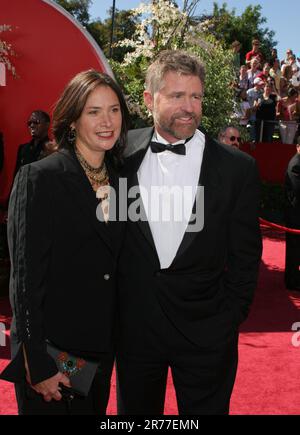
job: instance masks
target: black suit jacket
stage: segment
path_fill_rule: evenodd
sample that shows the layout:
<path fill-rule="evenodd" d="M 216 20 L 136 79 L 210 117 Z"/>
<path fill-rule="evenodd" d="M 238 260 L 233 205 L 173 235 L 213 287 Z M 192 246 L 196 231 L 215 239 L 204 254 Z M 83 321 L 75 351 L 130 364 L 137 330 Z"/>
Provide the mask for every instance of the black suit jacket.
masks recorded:
<path fill-rule="evenodd" d="M 17 381 L 24 377 L 23 344 L 26 350 L 32 382 L 35 384 L 55 374 L 57 370 L 54 362 L 46 352 L 46 339 L 62 349 L 79 355 L 94 356 L 113 350 L 116 294 L 116 266 L 123 233 L 123 224 L 110 221 L 108 225 L 96 219 L 96 209 L 98 201 L 86 176 L 73 151 L 63 150 L 37 162 L 22 167 L 16 177 L 9 205 L 8 236 L 12 268 L 10 286 L 10 297 L 14 315 L 11 331 L 13 361 L 3 373 L 1 378 Z M 112 186 L 117 187 L 118 179 L 108 161 L 107 163 Z"/>
<path fill-rule="evenodd" d="M 300 154 L 298 153 L 293 156 L 288 165 L 285 180 L 285 188 L 286 206 L 285 213 L 286 223 L 293 228 L 300 228 Z"/>
<path fill-rule="evenodd" d="M 16 162 L 15 172 L 15 176 L 21 166 L 32 163 L 40 159 L 44 150 L 45 142 L 46 144 L 49 140 L 48 136 L 47 136 L 41 140 L 36 144 L 35 145 L 34 140 L 33 138 L 30 142 L 19 145 Z"/>
<path fill-rule="evenodd" d="M 204 230 L 195 233 L 187 232 L 170 267 L 161 271 L 159 261 L 148 222 L 128 222 L 125 240 L 120 258 L 119 286 L 120 336 L 121 347 L 125 350 L 136 344 L 134 340 L 142 339 L 143 325 L 151 323 L 151 310 L 155 310 L 153 303 L 153 295 L 165 315 L 188 340 L 199 346 L 213 346 L 231 339 L 238 326 L 247 316 L 257 282 L 262 247 L 258 217 L 259 201 L 259 177 L 254 159 L 235 148 L 220 144 L 206 137 L 204 153 L 199 182 L 204 188 Z M 153 128 L 130 131 L 125 170 L 130 186 L 137 184 L 137 171 L 146 153 L 153 133 Z"/>

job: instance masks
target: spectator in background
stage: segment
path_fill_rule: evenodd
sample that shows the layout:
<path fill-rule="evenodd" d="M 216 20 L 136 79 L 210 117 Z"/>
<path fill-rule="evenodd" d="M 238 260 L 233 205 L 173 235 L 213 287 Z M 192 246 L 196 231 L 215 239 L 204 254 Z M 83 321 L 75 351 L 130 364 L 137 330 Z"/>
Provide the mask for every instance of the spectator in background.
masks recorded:
<path fill-rule="evenodd" d="M 220 131 L 218 138 L 219 142 L 223 143 L 224 144 L 238 148 L 240 148 L 241 140 L 240 132 L 239 131 L 236 127 L 232 126 L 228 126 L 226 127 Z"/>
<path fill-rule="evenodd" d="M 48 132 L 50 123 L 50 119 L 49 114 L 41 110 L 34 110 L 31 114 L 27 122 L 28 129 L 30 134 L 32 138 L 30 142 L 20 145 L 18 151 L 15 171 L 15 175 L 17 173 L 21 166 L 34 162 L 43 158 L 47 154 L 45 148 L 45 144 L 49 142 Z"/>
<path fill-rule="evenodd" d="M 280 66 L 280 63 L 278 58 L 277 58 L 273 60 L 273 63 L 271 63 L 271 68 L 269 73 L 272 78 L 274 81 L 275 88 L 278 95 L 281 95 L 281 87 L 280 83 L 281 83 L 282 74 Z"/>
<path fill-rule="evenodd" d="M 282 98 L 278 101 L 276 111 L 276 115 L 279 120 L 279 126 L 281 138 L 282 142 L 286 144 L 292 144 L 297 130 L 297 123 L 295 119 L 295 104 L 298 98 L 298 91 L 293 88 L 289 88 L 287 97 Z"/>
<path fill-rule="evenodd" d="M 288 62 L 291 67 L 292 71 L 292 73 L 293 75 L 297 73 L 299 70 L 299 68 L 297 64 L 297 60 L 295 55 L 293 53 L 291 56 L 290 54 L 288 61 L 290 62 Z"/>
<path fill-rule="evenodd" d="M 293 51 L 291 49 L 287 49 L 286 54 L 285 60 L 284 58 L 281 62 L 282 67 L 285 64 L 289 64 L 289 58 L 292 54 L 293 56 Z"/>
<path fill-rule="evenodd" d="M 234 53 L 234 65 L 236 72 L 237 76 L 240 68 L 240 54 L 241 44 L 239 41 L 235 40 L 231 45 L 231 48 Z"/>
<path fill-rule="evenodd" d="M 258 99 L 262 97 L 263 91 L 264 86 L 265 84 L 263 80 L 257 77 L 254 81 L 254 87 L 248 90 L 247 93 L 247 98 L 251 108 L 251 115 L 250 120 L 251 128 L 250 132 L 251 140 L 254 142 L 256 139 L 256 130 L 255 126 L 256 122 L 256 103 L 255 103 Z"/>
<path fill-rule="evenodd" d="M 238 120 L 240 126 L 245 127 L 247 127 L 248 124 L 251 116 L 251 108 L 249 103 L 247 99 L 247 93 L 246 89 L 240 89 L 237 96 L 238 100 L 236 106 L 236 108 L 235 115 Z"/>
<path fill-rule="evenodd" d="M 289 62 L 284 63 L 281 68 L 282 76 L 282 77 L 286 79 L 287 83 L 289 83 L 293 75 L 293 71 L 290 60 Z"/>
<path fill-rule="evenodd" d="M 290 80 L 291 85 L 297 89 L 298 91 L 300 88 L 300 69 L 297 63 L 297 59 L 295 55 L 291 55 L 293 56 L 290 56 L 290 64 L 292 71 L 292 76 Z"/>
<path fill-rule="evenodd" d="M 259 65 L 260 65 L 257 59 L 255 58 L 253 59 L 252 59 L 250 67 L 247 72 L 248 76 L 248 87 L 249 89 L 254 87 L 254 81 L 261 72 L 259 69 Z"/>
<path fill-rule="evenodd" d="M 282 77 L 280 83 L 280 98 L 282 98 L 287 97 L 289 88 L 289 82 L 285 79 L 287 78 Z"/>
<path fill-rule="evenodd" d="M 258 62 L 259 65 L 262 65 L 264 61 L 264 57 L 261 51 L 260 50 L 260 41 L 256 39 L 255 38 L 252 42 L 252 50 L 247 53 L 246 56 L 246 64 L 250 69 L 252 59 L 255 58 Z"/>
<path fill-rule="evenodd" d="M 272 84 L 267 82 L 265 83 L 263 95 L 257 99 L 255 103 L 256 109 L 256 142 L 272 142 L 273 135 L 275 126 L 276 112 L 277 97 L 274 91 Z"/>
<path fill-rule="evenodd" d="M 245 64 L 240 67 L 240 73 L 239 77 L 238 86 L 239 89 L 243 89 L 248 90 L 249 86 L 248 71 L 248 70 Z"/>
<path fill-rule="evenodd" d="M 269 77 L 270 79 L 270 65 L 269 63 L 265 63 L 263 67 L 262 73 L 261 71 L 257 76 L 257 77 L 262 79 L 266 84 L 267 81 Z"/>
<path fill-rule="evenodd" d="M 296 122 L 297 122 L 298 127 L 297 131 L 298 129 L 297 137 L 300 133 L 300 94 L 298 90 L 298 96 L 296 102 L 291 106 L 290 110 L 293 117 Z"/>
<path fill-rule="evenodd" d="M 300 230 L 300 137 L 297 138 L 296 153 L 290 161 L 288 165 L 285 180 L 285 222 L 287 227 Z M 286 250 L 285 273 L 285 285 L 288 290 L 293 290 L 300 291 L 300 273 L 299 269 L 300 263 L 300 235 L 290 233 L 286 232 Z"/>
<path fill-rule="evenodd" d="M 275 48 L 274 47 L 271 51 L 270 62 L 271 66 L 274 63 L 275 59 L 279 58 L 278 57 L 277 49 Z"/>

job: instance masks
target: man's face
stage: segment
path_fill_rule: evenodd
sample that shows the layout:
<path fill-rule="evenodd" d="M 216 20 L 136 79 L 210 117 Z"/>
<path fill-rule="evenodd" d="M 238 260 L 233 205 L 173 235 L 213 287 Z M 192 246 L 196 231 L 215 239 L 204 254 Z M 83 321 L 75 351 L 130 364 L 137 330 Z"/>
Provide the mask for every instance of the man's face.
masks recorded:
<path fill-rule="evenodd" d="M 255 85 L 256 90 L 259 91 L 263 91 L 265 84 L 263 81 L 261 81 Z"/>
<path fill-rule="evenodd" d="M 49 123 L 45 121 L 42 117 L 37 114 L 33 112 L 30 117 L 27 123 L 28 128 L 32 138 L 37 139 L 41 139 L 47 136 L 48 133 Z"/>
<path fill-rule="evenodd" d="M 256 54 L 257 53 L 259 52 L 260 45 L 256 43 L 256 44 L 253 45 L 253 50 Z"/>
<path fill-rule="evenodd" d="M 144 92 L 144 98 L 146 106 L 152 113 L 155 127 L 158 133 L 172 144 L 180 139 L 185 139 L 192 136 L 201 122 L 202 110 L 203 86 L 198 76 L 179 74 L 175 72 L 169 72 L 165 74 L 161 88 L 153 96 L 148 90 Z"/>
<path fill-rule="evenodd" d="M 227 145 L 234 146 L 238 148 L 240 147 L 241 138 L 240 135 L 239 131 L 235 128 L 230 128 L 232 127 L 228 128 L 227 128 L 225 132 L 222 136 L 221 138 L 221 142 Z"/>
<path fill-rule="evenodd" d="M 292 55 L 290 56 L 289 56 L 288 60 L 290 65 L 293 65 L 296 61 L 295 57 Z"/>
<path fill-rule="evenodd" d="M 242 77 L 243 76 L 247 73 L 247 67 L 246 66 L 242 66 L 240 69 L 240 73 Z"/>

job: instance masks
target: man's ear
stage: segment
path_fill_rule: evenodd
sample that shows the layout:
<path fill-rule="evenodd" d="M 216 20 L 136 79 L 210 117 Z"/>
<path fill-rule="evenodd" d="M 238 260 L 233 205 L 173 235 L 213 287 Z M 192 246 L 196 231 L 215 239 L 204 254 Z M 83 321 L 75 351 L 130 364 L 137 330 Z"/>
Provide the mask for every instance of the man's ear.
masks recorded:
<path fill-rule="evenodd" d="M 144 102 L 149 111 L 153 112 L 153 100 L 154 100 L 152 95 L 149 91 L 145 90 L 143 94 L 144 98 Z"/>

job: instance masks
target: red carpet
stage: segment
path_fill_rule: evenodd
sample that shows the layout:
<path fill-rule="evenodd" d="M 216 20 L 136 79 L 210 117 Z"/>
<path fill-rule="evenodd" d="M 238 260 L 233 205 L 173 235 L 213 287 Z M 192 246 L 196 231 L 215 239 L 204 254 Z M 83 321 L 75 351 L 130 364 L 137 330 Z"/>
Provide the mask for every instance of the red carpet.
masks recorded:
<path fill-rule="evenodd" d="M 294 333 L 291 329 L 294 322 L 300 322 L 300 293 L 286 291 L 283 285 L 284 253 L 285 247 L 284 236 L 271 230 L 264 230 L 264 249 L 258 288 L 249 319 L 242 325 L 239 348 L 239 367 L 231 404 L 231 414 L 239 415 L 244 414 L 252 415 L 263 414 L 284 414 L 293 415 L 300 414 L 300 336 L 298 340 L 299 347 L 294 347 L 291 341 Z M 17 412 L 12 385 L 0 380 L 0 414 L 16 414 Z M 165 410 L 165 414 L 177 414 L 176 402 L 171 377 L 169 377 Z M 8 326 L 10 319 L 10 313 L 7 300 L 0 299 L 0 322 L 5 322 Z M 108 410 L 109 414 L 116 414 L 115 397 L 115 374 L 112 380 L 111 396 Z M 8 363 L 9 351 L 0 346 L 0 370 Z"/>

